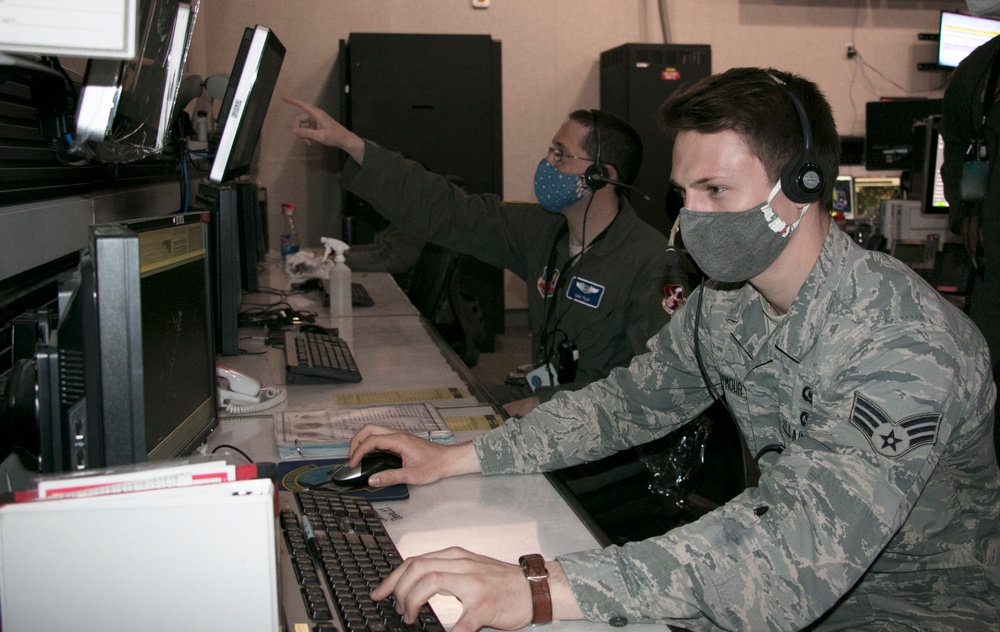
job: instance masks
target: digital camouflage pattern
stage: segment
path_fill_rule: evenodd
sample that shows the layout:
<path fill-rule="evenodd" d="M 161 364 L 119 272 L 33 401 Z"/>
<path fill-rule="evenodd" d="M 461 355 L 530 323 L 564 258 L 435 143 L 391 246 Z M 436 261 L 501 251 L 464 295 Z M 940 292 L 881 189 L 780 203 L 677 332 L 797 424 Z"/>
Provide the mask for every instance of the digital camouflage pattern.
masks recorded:
<path fill-rule="evenodd" d="M 587 619 L 601 622 L 622 616 L 631 622 L 664 622 L 692 630 L 893 629 L 995 629 L 1000 618 L 1000 474 L 991 442 L 995 396 L 985 341 L 968 319 L 898 261 L 860 248 L 832 224 L 820 257 L 782 323 L 769 334 L 758 293 L 749 285 L 700 288 L 631 365 L 578 392 L 561 394 L 535 412 L 474 440 L 484 473 L 525 472 L 560 468 L 663 436 L 703 411 L 712 402 L 694 355 L 695 316 L 704 290 L 699 336 L 706 371 L 718 392 L 723 391 L 753 454 L 775 444 L 784 448 L 762 456 L 760 483 L 698 521 L 646 541 L 559 557 Z"/>

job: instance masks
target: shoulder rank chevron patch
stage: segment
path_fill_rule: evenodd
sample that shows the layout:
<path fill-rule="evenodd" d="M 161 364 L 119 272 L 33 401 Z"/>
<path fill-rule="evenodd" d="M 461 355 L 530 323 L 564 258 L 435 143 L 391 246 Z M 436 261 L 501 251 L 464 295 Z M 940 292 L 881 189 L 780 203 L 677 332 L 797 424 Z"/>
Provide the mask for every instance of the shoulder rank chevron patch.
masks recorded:
<path fill-rule="evenodd" d="M 868 437 L 869 442 L 876 452 L 886 457 L 897 458 L 920 446 L 933 444 L 936 440 L 942 413 L 923 413 L 911 416 L 899 421 L 894 421 L 872 401 L 856 392 L 850 416 L 850 422 Z"/>

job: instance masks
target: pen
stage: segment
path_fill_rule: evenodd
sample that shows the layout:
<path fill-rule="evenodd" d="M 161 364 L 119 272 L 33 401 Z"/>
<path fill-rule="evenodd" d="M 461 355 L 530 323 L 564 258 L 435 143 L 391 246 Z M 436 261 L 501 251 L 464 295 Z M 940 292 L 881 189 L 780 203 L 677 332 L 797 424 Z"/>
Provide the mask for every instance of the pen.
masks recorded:
<path fill-rule="evenodd" d="M 309 519 L 306 515 L 302 515 L 301 524 L 305 536 L 308 549 L 310 552 L 317 560 L 321 558 L 321 555 L 319 543 L 316 533 L 313 529 Z"/>

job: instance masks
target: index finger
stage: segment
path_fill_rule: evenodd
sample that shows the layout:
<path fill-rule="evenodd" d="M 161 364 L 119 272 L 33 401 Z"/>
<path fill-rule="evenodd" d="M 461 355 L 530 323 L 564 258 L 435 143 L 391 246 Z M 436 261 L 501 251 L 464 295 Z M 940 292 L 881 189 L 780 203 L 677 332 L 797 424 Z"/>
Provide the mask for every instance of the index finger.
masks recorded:
<path fill-rule="evenodd" d="M 367 424 L 351 438 L 349 448 L 349 464 L 353 462 L 357 456 L 358 459 L 375 447 L 371 446 L 361 452 L 358 452 L 367 439 L 375 435 L 381 435 L 394 433 L 396 431 L 373 424 Z"/>
<path fill-rule="evenodd" d="M 284 95 L 280 95 L 282 100 L 303 110 L 310 113 L 317 108 L 314 106 L 300 99 Z"/>

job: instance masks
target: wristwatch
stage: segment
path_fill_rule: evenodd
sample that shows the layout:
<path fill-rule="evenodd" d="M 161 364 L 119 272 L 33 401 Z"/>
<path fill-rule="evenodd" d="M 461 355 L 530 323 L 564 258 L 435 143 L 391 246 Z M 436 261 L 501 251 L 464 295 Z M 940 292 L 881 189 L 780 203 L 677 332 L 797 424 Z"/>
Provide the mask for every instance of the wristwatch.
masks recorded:
<path fill-rule="evenodd" d="M 546 567 L 544 558 L 539 554 L 528 554 L 520 557 L 519 562 L 531 589 L 533 612 L 532 625 L 538 625 L 549 624 L 552 620 L 552 605 L 548 582 L 549 573 Z"/>

